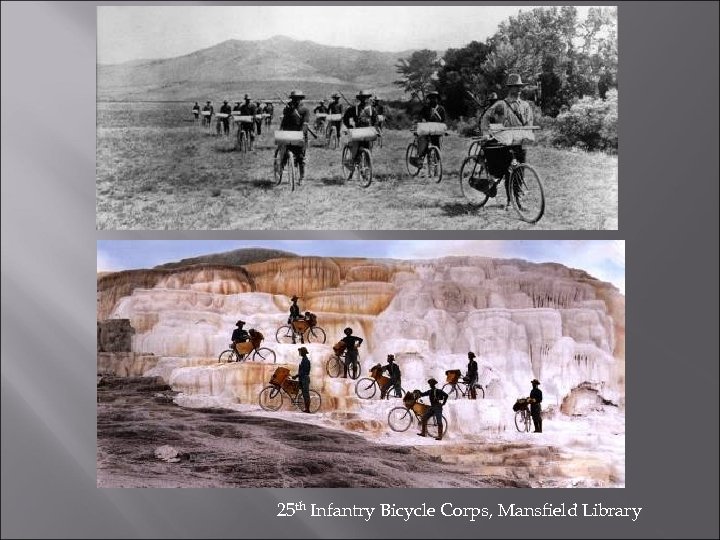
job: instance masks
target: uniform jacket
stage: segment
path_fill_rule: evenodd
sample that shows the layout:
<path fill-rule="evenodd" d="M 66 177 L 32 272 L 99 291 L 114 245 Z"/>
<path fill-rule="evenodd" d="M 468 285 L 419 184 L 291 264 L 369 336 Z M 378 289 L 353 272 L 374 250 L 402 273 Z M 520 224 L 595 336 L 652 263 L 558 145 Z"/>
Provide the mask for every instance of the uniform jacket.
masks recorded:
<path fill-rule="evenodd" d="M 298 373 L 298 377 L 301 379 L 305 378 L 309 380 L 310 372 L 310 362 L 308 356 L 302 356 L 299 366 Z"/>
<path fill-rule="evenodd" d="M 233 331 L 231 340 L 234 342 L 244 342 L 248 340 L 249 336 L 248 332 L 246 330 L 239 328 L 237 328 Z"/>
<path fill-rule="evenodd" d="M 303 125 L 309 123 L 309 117 L 310 115 L 308 109 L 302 105 L 296 107 L 289 105 L 284 108 L 280 128 L 282 130 L 295 131 L 299 131 L 303 130 Z"/>
<path fill-rule="evenodd" d="M 441 409 L 448 397 L 446 393 L 440 389 L 436 388 L 432 388 L 420 394 L 423 396 L 430 396 L 430 403 L 432 407 L 440 407 Z"/>
<path fill-rule="evenodd" d="M 350 120 L 353 119 L 355 127 L 364 127 L 375 126 L 377 123 L 377 114 L 373 106 L 367 104 L 364 106 L 356 105 L 347 109 L 343 118 L 343 122 L 347 128 L 351 128 Z"/>
<path fill-rule="evenodd" d="M 433 107 L 429 104 L 425 104 L 422 109 L 420 115 L 424 122 L 445 122 L 446 118 L 445 110 L 443 106 L 439 104 Z"/>
<path fill-rule="evenodd" d="M 395 381 L 400 380 L 401 376 L 401 371 L 398 365 L 394 363 L 389 363 L 382 368 L 382 372 L 387 371 L 390 378 Z"/>

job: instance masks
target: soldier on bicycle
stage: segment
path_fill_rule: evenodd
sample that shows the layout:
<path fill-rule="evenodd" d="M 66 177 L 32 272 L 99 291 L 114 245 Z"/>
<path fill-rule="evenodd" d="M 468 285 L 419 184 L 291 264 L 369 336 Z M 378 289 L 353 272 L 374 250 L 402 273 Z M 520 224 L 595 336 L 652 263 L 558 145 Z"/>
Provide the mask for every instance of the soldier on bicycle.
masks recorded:
<path fill-rule="evenodd" d="M 252 103 L 249 95 L 245 93 L 244 100 L 244 104 L 240 108 L 240 112 L 242 116 L 250 116 L 254 117 L 256 113 L 256 106 Z M 252 148 L 252 142 L 255 138 L 255 122 L 253 117 L 253 121 L 245 123 L 241 123 L 240 127 L 245 133 L 247 140 L 250 144 L 250 148 Z"/>
<path fill-rule="evenodd" d="M 203 124 L 208 126 L 211 124 L 211 120 L 214 113 L 214 109 L 211 103 L 211 101 L 207 101 L 205 106 L 203 107 L 202 111 L 210 114 L 208 114 L 203 116 Z"/>
<path fill-rule="evenodd" d="M 478 365 L 475 359 L 476 356 L 474 352 L 470 351 L 472 352 L 468 352 L 468 364 L 465 379 L 468 385 L 470 399 L 477 399 L 476 389 L 476 385 L 478 381 Z"/>
<path fill-rule="evenodd" d="M 430 91 L 427 95 L 427 102 L 422 108 L 420 112 L 420 121 L 425 122 L 433 122 L 444 123 L 446 119 L 446 113 L 444 107 L 439 104 L 439 94 L 435 91 Z M 439 148 L 441 136 L 438 135 L 422 136 L 418 136 L 418 155 L 410 158 L 410 163 L 416 167 L 421 167 L 429 145 L 429 143 Z"/>
<path fill-rule="evenodd" d="M 289 95 L 290 101 L 284 109 L 282 115 L 280 126 L 280 130 L 285 131 L 303 131 L 306 140 L 307 136 L 309 121 L 309 112 L 302 102 L 306 95 L 301 90 L 292 90 Z M 293 153 L 298 164 L 299 174 L 299 181 L 303 181 L 305 170 L 305 161 L 306 145 L 301 146 L 290 146 L 289 151 Z"/>
<path fill-rule="evenodd" d="M 377 113 L 370 100 L 372 94 L 369 90 L 364 90 L 359 92 L 356 96 L 358 103 L 354 106 L 347 109 L 343 117 L 343 124 L 349 129 L 353 128 L 377 126 Z M 351 159 L 354 164 L 360 147 L 369 148 L 369 141 L 353 141 L 349 143 L 351 151 Z"/>
<path fill-rule="evenodd" d="M 442 440 L 444 427 L 442 421 L 442 415 L 443 407 L 448 399 L 448 395 L 443 390 L 436 388 L 437 380 L 431 377 L 428 382 L 430 389 L 420 394 L 420 396 L 429 396 L 430 400 L 430 406 L 423 416 L 421 422 L 421 432 L 417 435 L 427 437 L 427 424 L 429 419 L 434 416 L 436 420 L 438 428 L 438 436 L 435 440 Z"/>
<path fill-rule="evenodd" d="M 232 343 L 232 347 L 237 353 L 237 344 L 247 342 L 250 336 L 250 334 L 244 329 L 245 321 L 239 320 L 236 323 L 236 327 L 233 331 L 231 339 Z"/>
<path fill-rule="evenodd" d="M 230 123 L 231 107 L 229 106 L 227 101 L 224 101 L 220 109 L 220 114 L 227 114 L 228 116 L 220 119 L 222 123 L 223 131 L 225 135 L 229 135 L 230 127 Z"/>
<path fill-rule="evenodd" d="M 343 106 L 340 102 L 340 94 L 336 92 L 332 94 L 332 102 L 328 106 L 328 113 L 334 115 L 343 113 Z M 330 126 L 334 126 L 338 135 L 339 136 L 342 125 L 342 120 L 338 121 L 330 122 Z"/>
<path fill-rule="evenodd" d="M 381 373 L 387 371 L 390 380 L 381 390 L 380 400 L 384 398 L 390 390 L 394 389 L 396 397 L 401 397 L 401 371 L 399 367 L 395 362 L 394 354 L 388 354 L 387 358 L 388 364 L 381 368 Z"/>
<path fill-rule="evenodd" d="M 345 336 L 341 340 L 345 345 L 344 375 L 346 379 L 348 375 L 348 369 L 351 364 L 358 362 L 358 346 L 363 343 L 363 339 L 353 335 L 353 331 L 352 328 L 345 328 L 344 331 Z"/>

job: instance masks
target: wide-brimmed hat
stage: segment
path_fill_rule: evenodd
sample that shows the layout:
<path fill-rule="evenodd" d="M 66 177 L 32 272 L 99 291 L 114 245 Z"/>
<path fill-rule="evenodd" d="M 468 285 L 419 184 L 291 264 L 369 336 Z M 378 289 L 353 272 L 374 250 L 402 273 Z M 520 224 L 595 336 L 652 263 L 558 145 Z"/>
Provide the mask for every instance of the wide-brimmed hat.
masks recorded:
<path fill-rule="evenodd" d="M 355 98 L 360 99 L 364 97 L 372 97 L 372 92 L 368 90 L 362 90 L 357 93 Z"/>
<path fill-rule="evenodd" d="M 341 97 L 339 93 L 336 92 L 331 95 L 331 97 L 334 99 L 339 99 Z"/>
<path fill-rule="evenodd" d="M 294 294 L 291 298 L 291 301 L 295 301 L 299 299 L 299 297 L 295 295 Z"/>
<path fill-rule="evenodd" d="M 526 83 L 523 82 L 520 75 L 518 74 L 509 74 L 507 80 L 505 84 L 505 86 L 526 86 Z"/>
<path fill-rule="evenodd" d="M 439 97 L 439 93 L 437 91 L 431 90 L 433 91 L 429 91 L 426 95 L 428 98 L 433 96 L 438 97 Z"/>
<path fill-rule="evenodd" d="M 301 99 L 306 97 L 304 93 L 300 90 L 297 89 L 293 90 L 289 93 L 289 98 L 292 99 Z"/>
<path fill-rule="evenodd" d="M 392 354 L 388 354 L 387 356 L 387 360 L 390 361 L 394 361 L 395 359 L 394 355 Z"/>
<path fill-rule="evenodd" d="M 299 349 L 298 347 L 298 352 L 302 355 L 307 355 L 308 353 L 308 351 L 306 347 L 300 347 Z"/>
<path fill-rule="evenodd" d="M 245 94 L 244 97 L 245 100 L 247 100 L 251 99 L 249 95 L 250 94 Z"/>
<path fill-rule="evenodd" d="M 437 379 L 431 378 L 427 381 L 428 383 L 428 384 L 432 386 L 433 385 L 437 385 L 438 383 Z"/>
<path fill-rule="evenodd" d="M 475 358 L 476 356 L 474 352 L 470 351 L 469 353 L 468 351 L 468 357 L 470 357 Z"/>
<path fill-rule="evenodd" d="M 538 385 L 540 384 L 540 381 L 536 379 L 533 379 L 531 382 L 531 384 Z"/>
<path fill-rule="evenodd" d="M 236 322 L 236 326 L 241 326 L 247 323 L 244 322 L 246 321 L 239 320 Z"/>

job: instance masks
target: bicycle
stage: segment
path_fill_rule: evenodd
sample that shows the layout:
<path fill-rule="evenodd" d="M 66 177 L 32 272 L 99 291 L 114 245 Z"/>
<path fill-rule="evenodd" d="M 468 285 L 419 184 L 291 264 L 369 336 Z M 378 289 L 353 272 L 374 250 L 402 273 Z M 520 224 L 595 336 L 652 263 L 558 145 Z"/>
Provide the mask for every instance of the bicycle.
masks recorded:
<path fill-rule="evenodd" d="M 258 402 L 261 408 L 266 411 L 277 411 L 282 407 L 285 395 L 290 401 L 291 405 L 296 407 L 300 412 L 304 410 L 305 405 L 299 381 L 288 378 L 289 372 L 286 368 L 278 368 L 271 379 L 270 384 L 261 390 L 258 397 Z M 320 394 L 313 389 L 309 389 L 309 395 L 310 399 L 309 410 L 312 413 L 316 413 L 320 409 L 322 402 Z"/>
<path fill-rule="evenodd" d="M 465 378 L 453 383 L 449 382 L 444 385 L 442 389 L 448 396 L 448 399 L 458 399 L 461 397 L 470 399 L 471 396 L 470 391 L 470 385 Z M 485 399 L 485 392 L 483 386 L 479 384 L 475 384 L 476 396 L 480 399 Z"/>
<path fill-rule="evenodd" d="M 239 343 L 231 343 L 228 349 L 220 353 L 218 360 L 219 363 L 223 363 L 248 361 L 257 361 L 267 363 L 276 363 L 276 353 L 272 350 L 266 347 L 261 347 L 264 336 L 258 332 L 251 336 L 248 341 Z"/>
<path fill-rule="evenodd" d="M 336 378 L 341 376 L 345 371 L 345 361 L 346 355 L 341 352 L 337 345 L 333 347 L 334 355 L 329 358 L 326 363 L 326 372 L 329 377 Z M 359 377 L 361 368 L 358 360 L 356 359 L 348 364 L 347 373 L 351 379 L 355 380 Z"/>
<path fill-rule="evenodd" d="M 244 155 L 249 151 L 253 150 L 253 140 L 250 134 L 251 130 L 245 129 L 245 126 L 251 125 L 253 130 L 255 121 L 254 116 L 248 115 L 233 116 L 237 126 L 237 146 Z"/>
<path fill-rule="evenodd" d="M 524 152 L 521 145 L 511 145 L 497 144 L 498 140 L 491 138 L 474 138 L 470 148 L 477 152 L 465 158 L 460 169 L 460 182 L 462 193 L 469 202 L 478 208 L 482 208 L 490 197 L 495 197 L 497 193 L 497 186 L 504 181 L 508 204 L 512 204 L 521 220 L 530 223 L 535 223 L 540 220 L 544 213 L 545 205 L 544 191 L 539 174 L 532 166 L 522 162 Z M 495 178 L 489 172 L 487 157 L 488 152 L 503 152 L 502 159 L 507 163 L 501 178 Z M 505 132 L 517 132 L 541 129 L 535 126 L 524 126 L 520 127 L 496 127 L 491 133 L 498 134 Z"/>
<path fill-rule="evenodd" d="M 291 191 L 294 191 L 296 184 L 300 185 L 300 177 L 299 164 L 295 154 L 291 148 L 296 148 L 300 151 L 304 150 L 307 141 L 302 131 L 275 131 L 275 140 L 276 148 L 274 156 L 273 171 L 276 185 L 280 185 L 284 177 L 287 178 Z"/>
<path fill-rule="evenodd" d="M 314 342 L 322 344 L 326 343 L 326 334 L 323 328 L 317 326 L 315 316 L 310 319 L 299 319 L 292 322 L 292 324 L 280 327 L 276 332 L 276 341 L 279 343 L 296 343 L 298 337 L 302 343 L 310 343 Z"/>
<path fill-rule="evenodd" d="M 532 418 L 528 406 L 529 402 L 527 398 L 518 398 L 513 408 L 515 415 L 514 420 L 516 428 L 519 432 L 530 432 Z"/>
<path fill-rule="evenodd" d="M 315 115 L 314 128 L 315 132 L 320 134 L 324 133 L 326 129 L 327 121 L 328 114 L 324 113 L 318 113 Z"/>
<path fill-rule="evenodd" d="M 446 133 L 447 127 L 444 123 L 426 122 L 418 123 L 412 131 L 415 139 L 407 146 L 405 159 L 408 172 L 412 177 L 417 176 L 424 167 L 424 162 L 427 161 L 427 178 L 438 184 L 442 179 L 443 171 L 441 152 L 442 138 Z M 421 162 L 418 165 L 418 160 L 419 137 L 429 137 L 428 144 Z M 431 144 L 432 140 L 431 137 L 438 137 L 438 145 Z"/>
<path fill-rule="evenodd" d="M 388 412 L 388 424 L 391 429 L 396 432 L 404 432 L 408 430 L 412 424 L 414 419 L 420 426 L 422 423 L 422 417 L 431 406 L 419 401 L 419 396 L 420 392 L 416 390 L 412 393 L 407 393 L 403 399 L 404 406 L 395 407 Z M 428 420 L 427 424 L 428 434 L 432 437 L 439 437 L 439 432 L 437 420 L 433 414 Z M 445 435 L 449 430 L 449 423 L 443 414 L 442 421 Z"/>
<path fill-rule="evenodd" d="M 379 388 L 382 396 L 382 388 L 390 382 L 390 378 L 386 377 L 382 375 L 382 368 L 380 364 L 377 364 L 369 370 L 372 377 L 364 377 L 358 380 L 355 386 L 355 391 L 357 396 L 362 399 L 371 399 Z M 392 388 L 388 388 L 383 399 L 389 399 L 391 390 L 395 391 L 397 397 L 398 392 L 401 396 L 405 392 L 399 384 Z"/>
<path fill-rule="evenodd" d="M 371 151 L 370 149 L 373 142 L 379 137 L 375 127 L 362 127 L 346 130 L 349 136 L 349 140 L 343 148 L 341 163 L 343 168 L 343 178 L 350 181 L 357 169 L 361 187 L 366 188 L 371 185 L 373 177 L 373 169 Z M 351 143 L 356 143 L 362 145 L 358 149 L 354 158 L 351 157 L 352 154 Z"/>
<path fill-rule="evenodd" d="M 342 114 L 331 114 L 327 116 L 327 124 L 325 132 L 326 138 L 326 144 L 328 148 L 333 149 L 338 148 L 340 141 L 340 135 L 338 125 L 342 120 Z"/>

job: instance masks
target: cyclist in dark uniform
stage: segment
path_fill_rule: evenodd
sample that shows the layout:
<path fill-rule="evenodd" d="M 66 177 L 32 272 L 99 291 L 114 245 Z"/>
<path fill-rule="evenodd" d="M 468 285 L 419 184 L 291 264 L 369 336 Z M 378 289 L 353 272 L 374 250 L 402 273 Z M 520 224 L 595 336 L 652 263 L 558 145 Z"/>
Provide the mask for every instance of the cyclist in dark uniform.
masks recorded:
<path fill-rule="evenodd" d="M 302 103 L 305 95 L 301 90 L 293 90 L 289 95 L 290 103 L 284 108 L 280 126 L 280 130 L 285 131 L 303 131 L 306 140 L 310 114 L 308 110 Z M 307 144 L 300 146 L 290 146 L 289 149 L 295 156 L 299 169 L 300 181 L 303 181 L 305 170 L 305 156 Z"/>
<path fill-rule="evenodd" d="M 266 126 L 270 126 L 273 118 L 274 112 L 274 107 L 272 103 L 270 102 L 266 102 L 265 109 L 266 114 L 268 114 L 268 115 L 265 120 L 266 120 Z"/>
<path fill-rule="evenodd" d="M 377 114 L 370 100 L 373 94 L 369 91 L 365 90 L 359 92 L 356 96 L 358 104 L 346 110 L 343 117 L 343 124 L 349 129 L 353 128 L 377 126 Z M 355 160 L 360 147 L 369 148 L 369 141 L 354 141 L 349 143 L 353 162 L 353 164 Z"/>
<path fill-rule="evenodd" d="M 345 328 L 344 331 L 345 336 L 341 340 L 345 345 L 344 375 L 346 379 L 348 375 L 348 369 L 351 364 L 358 362 L 358 346 L 363 343 L 363 339 L 359 337 L 352 335 L 353 331 L 352 328 Z"/>
<path fill-rule="evenodd" d="M 442 440 L 444 428 L 442 421 L 442 415 L 443 407 L 448 399 L 448 395 L 440 389 L 436 388 L 437 382 L 433 377 L 427 381 L 431 388 L 419 395 L 422 396 L 430 396 L 430 407 L 427 412 L 423 415 L 421 422 L 422 427 L 421 432 L 417 435 L 427 437 L 427 422 L 433 415 L 436 420 L 438 428 L 438 435 L 435 440 Z"/>
<path fill-rule="evenodd" d="M 200 108 L 198 102 L 195 102 L 195 103 L 192 109 L 192 114 L 193 112 L 195 122 L 199 122 Z"/>
<path fill-rule="evenodd" d="M 444 123 L 446 120 L 446 113 L 444 107 L 440 105 L 438 100 L 439 96 L 438 92 L 434 91 L 430 91 L 427 95 L 427 102 L 422 108 L 420 112 L 420 121 L 425 122 L 435 122 Z M 417 167 L 421 167 L 428 148 L 428 142 L 439 148 L 441 135 L 432 135 L 430 136 L 418 136 L 418 156 L 410 159 L 411 164 Z"/>
<path fill-rule="evenodd" d="M 331 97 L 332 97 L 332 102 L 328 106 L 328 113 L 334 115 L 343 113 L 343 105 L 339 101 L 341 97 L 339 93 L 333 93 Z M 334 121 L 329 123 L 328 127 L 335 127 L 336 133 L 339 138 L 341 130 L 342 124 L 342 120 L 339 121 Z"/>
<path fill-rule="evenodd" d="M 224 101 L 221 107 L 219 112 L 222 114 L 226 114 L 229 116 L 220 119 L 223 127 L 223 131 L 225 135 L 229 135 L 230 129 L 230 117 L 232 110 L 227 101 Z"/>
<path fill-rule="evenodd" d="M 541 413 L 542 391 L 537 387 L 540 385 L 540 381 L 534 378 L 531 382 L 533 387 L 529 396 L 531 416 L 534 424 L 534 433 L 542 433 L 542 417 Z"/>
<path fill-rule="evenodd" d="M 301 359 L 297 374 L 292 376 L 293 379 L 298 379 L 300 384 L 300 389 L 302 393 L 304 402 L 304 408 L 303 412 L 310 413 L 310 397 L 309 393 L 311 365 L 308 356 L 308 351 L 304 346 L 298 349 Z"/>
<path fill-rule="evenodd" d="M 203 112 L 209 112 L 209 114 L 203 116 L 203 125 L 210 126 L 212 117 L 214 113 L 214 109 L 211 103 L 211 101 L 207 101 L 205 106 L 202 108 Z"/>
<path fill-rule="evenodd" d="M 390 380 L 381 390 L 381 394 L 380 398 L 383 399 L 391 389 L 394 389 L 396 397 L 401 397 L 401 371 L 399 367 L 395 362 L 394 354 L 389 354 L 387 357 L 388 364 L 382 367 L 381 372 L 387 372 Z"/>
<path fill-rule="evenodd" d="M 255 103 L 256 115 L 261 116 L 255 120 L 256 124 L 256 129 L 258 136 L 262 136 L 262 126 L 263 120 L 261 115 L 265 112 L 264 106 L 259 101 Z"/>
<path fill-rule="evenodd" d="M 250 116 L 254 117 L 256 113 L 255 105 L 252 103 L 249 95 L 245 93 L 244 100 L 244 104 L 240 108 L 240 112 L 242 116 Z M 245 133 L 251 149 L 253 149 L 253 142 L 255 138 L 255 122 L 254 121 L 246 123 L 241 123 L 240 127 Z"/>
<path fill-rule="evenodd" d="M 475 359 L 476 355 L 472 352 L 468 352 L 468 363 L 466 375 L 466 379 L 468 384 L 470 399 L 477 399 L 476 389 L 476 385 L 478 380 L 478 365 Z"/>

